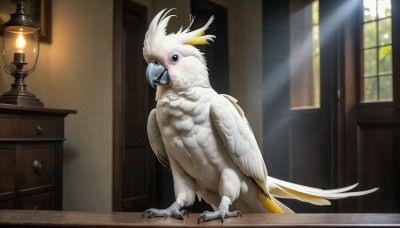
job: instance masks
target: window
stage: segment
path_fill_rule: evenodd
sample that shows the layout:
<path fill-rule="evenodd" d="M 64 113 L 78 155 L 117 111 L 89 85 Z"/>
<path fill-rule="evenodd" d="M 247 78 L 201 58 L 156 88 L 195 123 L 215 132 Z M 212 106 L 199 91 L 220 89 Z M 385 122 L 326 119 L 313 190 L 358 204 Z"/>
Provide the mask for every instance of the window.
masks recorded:
<path fill-rule="evenodd" d="M 391 0 L 363 0 L 363 43 L 361 51 L 363 70 L 362 68 L 361 83 L 361 100 L 365 102 L 370 102 L 393 101 L 393 81 L 392 58 L 392 25 Z"/>
<path fill-rule="evenodd" d="M 290 63 L 291 85 L 291 109 L 299 109 L 320 108 L 320 53 L 319 30 L 319 4 L 318 0 L 300 0 L 296 1 L 290 1 Z"/>

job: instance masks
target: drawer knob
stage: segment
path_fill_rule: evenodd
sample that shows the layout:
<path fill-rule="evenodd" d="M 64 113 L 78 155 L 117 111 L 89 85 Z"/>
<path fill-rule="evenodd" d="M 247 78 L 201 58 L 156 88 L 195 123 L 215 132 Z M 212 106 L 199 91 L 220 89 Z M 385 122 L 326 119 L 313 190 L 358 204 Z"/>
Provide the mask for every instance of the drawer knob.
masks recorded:
<path fill-rule="evenodd" d="M 40 173 L 42 168 L 42 165 L 40 161 L 36 160 L 33 161 L 33 166 L 34 170 L 36 173 Z"/>
<path fill-rule="evenodd" d="M 36 131 L 38 135 L 42 135 L 44 129 L 42 125 L 38 124 L 36 127 Z"/>

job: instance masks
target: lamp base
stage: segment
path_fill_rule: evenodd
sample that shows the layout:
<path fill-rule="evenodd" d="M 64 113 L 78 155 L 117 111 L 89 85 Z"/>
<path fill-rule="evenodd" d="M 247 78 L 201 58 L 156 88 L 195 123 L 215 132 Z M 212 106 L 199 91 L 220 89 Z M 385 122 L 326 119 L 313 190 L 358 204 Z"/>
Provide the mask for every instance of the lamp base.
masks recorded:
<path fill-rule="evenodd" d="M 37 98 L 36 98 L 34 94 L 27 91 L 26 88 L 27 87 L 25 83 L 24 84 L 24 80 L 28 75 L 28 73 L 22 71 L 22 65 L 17 65 L 17 71 L 13 72 L 11 72 L 11 74 L 15 79 L 14 83 L 11 86 L 11 90 L 3 94 L 0 98 L 0 103 L 14 104 L 17 105 L 29 106 L 44 107 L 44 104 Z"/>
<path fill-rule="evenodd" d="M 0 98 L 0 103 L 4 103 L 11 104 L 27 106 L 44 107 L 44 103 L 39 100 L 41 99 L 36 98 L 34 94 L 31 93 L 26 91 L 14 90 L 10 90 L 2 95 Z"/>

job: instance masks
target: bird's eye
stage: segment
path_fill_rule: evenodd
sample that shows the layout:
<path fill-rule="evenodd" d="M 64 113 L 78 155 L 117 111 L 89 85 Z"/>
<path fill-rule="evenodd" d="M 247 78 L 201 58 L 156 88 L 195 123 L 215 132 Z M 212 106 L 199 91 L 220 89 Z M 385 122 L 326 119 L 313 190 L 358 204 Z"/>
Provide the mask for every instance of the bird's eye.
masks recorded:
<path fill-rule="evenodd" d="M 170 62 L 174 64 L 178 62 L 180 58 L 178 54 L 172 54 L 170 58 Z"/>

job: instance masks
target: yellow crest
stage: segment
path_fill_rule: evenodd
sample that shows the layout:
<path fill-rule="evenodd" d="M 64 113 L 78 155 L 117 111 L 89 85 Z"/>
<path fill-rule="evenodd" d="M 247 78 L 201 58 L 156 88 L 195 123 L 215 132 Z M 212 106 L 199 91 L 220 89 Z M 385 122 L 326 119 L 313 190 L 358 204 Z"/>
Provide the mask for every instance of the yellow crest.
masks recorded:
<path fill-rule="evenodd" d="M 186 44 L 193 45 L 199 45 L 208 44 L 208 39 L 203 36 L 205 33 L 206 32 L 203 32 L 199 33 L 199 34 L 192 37 L 186 42 Z"/>

